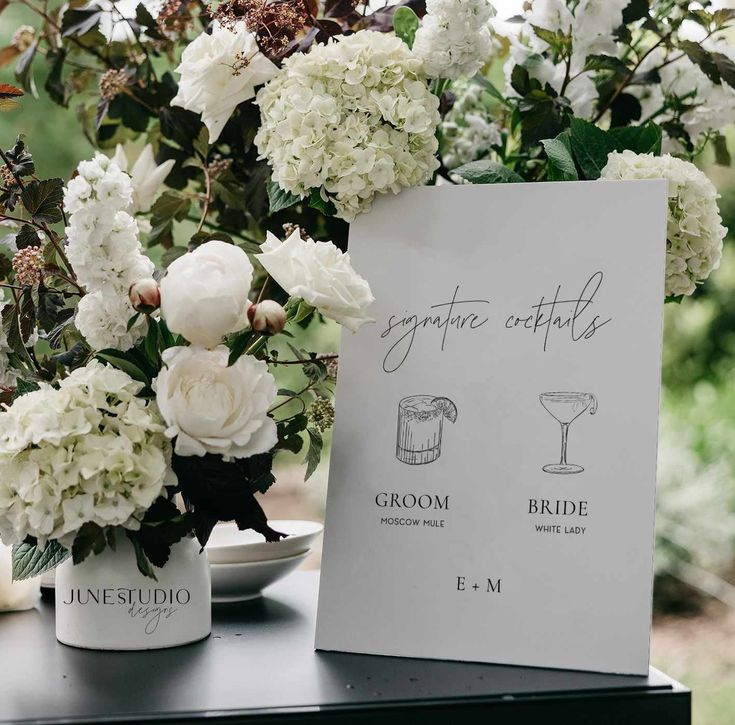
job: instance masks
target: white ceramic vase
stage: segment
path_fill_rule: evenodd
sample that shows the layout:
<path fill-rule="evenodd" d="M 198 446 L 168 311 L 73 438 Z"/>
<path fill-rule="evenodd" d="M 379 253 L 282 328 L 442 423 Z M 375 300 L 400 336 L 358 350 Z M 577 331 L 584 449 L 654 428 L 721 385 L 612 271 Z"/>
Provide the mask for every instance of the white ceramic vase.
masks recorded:
<path fill-rule="evenodd" d="M 195 539 L 185 539 L 172 547 L 170 559 L 162 569 L 154 568 L 158 582 L 144 576 L 138 570 L 133 546 L 125 536 L 117 536 L 116 551 L 107 548 L 99 555 L 92 554 L 82 564 L 74 566 L 70 558 L 57 567 L 56 586 L 56 635 L 59 642 L 76 647 L 103 650 L 142 650 L 172 647 L 198 641 L 211 633 L 211 591 L 210 572 L 206 555 L 198 553 L 200 548 Z"/>

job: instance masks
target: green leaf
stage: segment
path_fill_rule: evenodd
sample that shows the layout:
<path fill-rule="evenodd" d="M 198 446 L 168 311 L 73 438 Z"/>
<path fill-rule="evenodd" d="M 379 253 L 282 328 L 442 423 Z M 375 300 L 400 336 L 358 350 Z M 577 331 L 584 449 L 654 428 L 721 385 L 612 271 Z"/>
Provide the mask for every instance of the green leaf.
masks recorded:
<path fill-rule="evenodd" d="M 299 197 L 284 190 L 276 182 L 271 179 L 268 183 L 267 187 L 269 203 L 269 212 L 272 214 L 292 206 L 300 201 Z"/>
<path fill-rule="evenodd" d="M 63 47 L 57 50 L 48 52 L 47 59 L 50 63 L 50 69 L 44 87 L 50 98 L 57 104 L 64 107 L 68 106 L 66 89 L 62 79 L 62 73 L 66 56 L 66 51 Z"/>
<path fill-rule="evenodd" d="M 33 381 L 27 381 L 17 377 L 15 390 L 13 394 L 13 401 L 26 394 L 40 389 L 39 384 Z"/>
<path fill-rule="evenodd" d="M 164 268 L 167 268 L 172 262 L 187 253 L 187 248 L 180 246 L 173 246 L 164 251 L 161 257 L 161 263 Z"/>
<path fill-rule="evenodd" d="M 727 56 L 721 53 L 707 51 L 698 43 L 692 41 L 684 40 L 679 42 L 679 48 L 684 51 L 691 61 L 699 66 L 700 69 L 716 84 L 722 84 L 723 81 L 732 87 L 735 87 L 735 63 Z"/>
<path fill-rule="evenodd" d="M 107 540 L 105 534 L 104 529 L 94 522 L 86 521 L 81 527 L 77 533 L 73 542 L 71 552 L 74 565 L 80 564 L 92 553 L 97 554 L 101 553 L 107 545 Z"/>
<path fill-rule="evenodd" d="M 315 471 L 321 459 L 321 455 L 323 444 L 322 436 L 319 432 L 310 428 L 307 431 L 309 438 L 309 446 L 305 460 L 307 467 L 304 480 L 308 480 Z"/>
<path fill-rule="evenodd" d="M 585 60 L 584 71 L 589 71 L 608 70 L 613 72 L 618 75 L 624 76 L 629 73 L 629 69 L 623 61 L 616 57 L 602 54 L 589 55 Z"/>
<path fill-rule="evenodd" d="M 70 556 L 71 552 L 66 549 L 56 541 L 49 541 L 44 549 L 40 550 L 35 542 L 33 543 L 26 542 L 13 546 L 12 553 L 12 577 L 14 581 L 18 581 L 35 577 L 56 567 Z"/>
<path fill-rule="evenodd" d="M 316 209 L 326 216 L 336 216 L 336 208 L 334 204 L 331 200 L 325 201 L 322 197 L 319 189 L 313 188 L 309 198 L 309 204 L 311 207 Z"/>
<path fill-rule="evenodd" d="M 564 131 L 556 139 L 541 140 L 548 159 L 547 176 L 550 181 L 572 181 L 579 179 L 571 149 L 571 143 L 569 131 Z"/>
<path fill-rule="evenodd" d="M 96 357 L 104 362 L 106 362 L 116 368 L 126 372 L 129 376 L 138 381 L 147 384 L 151 382 L 150 378 L 143 370 L 137 362 L 133 360 L 129 354 L 119 351 L 111 349 L 107 349 L 97 353 Z"/>
<path fill-rule="evenodd" d="M 631 126 L 612 128 L 608 131 L 608 138 L 612 141 L 615 151 L 621 152 L 626 149 L 641 154 L 651 153 L 658 156 L 661 152 L 662 138 L 662 128 L 655 123 L 650 121 L 642 126 Z"/>
<path fill-rule="evenodd" d="M 478 84 L 491 96 L 505 105 L 506 100 L 502 93 L 498 90 L 496 86 L 483 76 L 478 74 L 473 77 L 473 81 Z"/>
<path fill-rule="evenodd" d="M 18 232 L 15 241 L 17 249 L 23 249 L 29 247 L 37 247 L 41 245 L 41 241 L 35 228 L 28 224 L 24 224 Z"/>
<path fill-rule="evenodd" d="M 146 556 L 141 543 L 134 535 L 135 532 L 130 531 L 126 531 L 127 536 L 133 545 L 136 557 L 136 562 L 138 569 L 142 575 L 157 582 L 157 578 L 150 562 Z"/>
<path fill-rule="evenodd" d="M 88 9 L 77 9 L 69 8 L 64 12 L 61 27 L 62 33 L 62 37 L 67 37 L 72 35 L 79 36 L 83 35 L 96 27 L 103 13 L 99 7 L 93 6 Z"/>
<path fill-rule="evenodd" d="M 605 132 L 590 122 L 574 117 L 571 120 L 570 138 L 572 151 L 585 179 L 592 180 L 598 179 L 607 162 L 608 154 L 615 149 L 611 140 Z"/>
<path fill-rule="evenodd" d="M 393 26 L 395 34 L 410 48 L 412 48 L 420 22 L 418 17 L 412 9 L 405 5 L 397 8 L 393 15 Z"/>
<path fill-rule="evenodd" d="M 152 223 L 154 226 L 161 221 L 165 220 L 168 221 L 174 219 L 178 221 L 185 219 L 189 212 L 191 204 L 191 200 L 187 197 L 179 192 L 168 190 L 161 194 L 151 208 Z"/>
<path fill-rule="evenodd" d="M 25 207 L 35 222 L 52 224 L 62 220 L 61 206 L 63 202 L 63 179 L 56 178 L 42 181 L 32 181 L 26 185 L 22 192 L 22 200 Z"/>
<path fill-rule="evenodd" d="M 467 163 L 453 170 L 452 173 L 457 175 L 473 184 L 516 183 L 523 182 L 523 178 L 519 175 L 507 167 L 499 163 L 488 160 L 480 160 Z"/>
<path fill-rule="evenodd" d="M 647 16 L 649 11 L 649 0 L 632 0 L 623 11 L 623 24 L 628 25 L 641 19 Z"/>
<path fill-rule="evenodd" d="M 562 30 L 553 31 L 536 25 L 532 25 L 534 32 L 538 38 L 547 43 L 558 55 L 567 56 L 571 51 L 571 46 L 572 40 L 571 36 L 566 34 Z"/>
<path fill-rule="evenodd" d="M 27 149 L 20 135 L 12 148 L 6 151 L 6 155 L 11 163 L 11 168 L 12 172 L 23 177 L 31 175 L 35 172 L 34 162 L 31 154 Z"/>
<path fill-rule="evenodd" d="M 725 166 L 731 166 L 731 156 L 727 146 L 727 139 L 723 134 L 719 134 L 713 138 L 713 146 L 715 154 L 715 161 L 718 165 Z"/>
<path fill-rule="evenodd" d="M 230 351 L 228 359 L 228 367 L 233 365 L 245 352 L 253 337 L 253 333 L 249 329 L 236 335 L 232 340 L 230 344 Z"/>

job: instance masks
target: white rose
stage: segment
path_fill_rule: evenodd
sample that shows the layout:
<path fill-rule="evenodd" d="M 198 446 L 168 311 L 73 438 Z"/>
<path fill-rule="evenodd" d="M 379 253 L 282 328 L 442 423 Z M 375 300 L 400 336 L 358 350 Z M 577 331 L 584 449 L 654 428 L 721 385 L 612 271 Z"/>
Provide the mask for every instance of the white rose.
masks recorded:
<path fill-rule="evenodd" d="M 269 451 L 277 442 L 276 424 L 266 413 L 276 397 L 276 383 L 265 362 L 244 354 L 233 365 L 228 367 L 229 349 L 223 345 L 211 350 L 194 347 L 174 347 L 162 352 L 163 366 L 153 385 L 156 392 L 159 410 L 167 425 L 166 435 L 171 438 L 176 437 L 175 452 L 183 456 L 202 456 L 208 453 L 220 454 L 229 458 L 244 458 Z"/>
<path fill-rule="evenodd" d="M 248 325 L 247 312 L 250 305 L 248 298 L 253 272 L 253 267 L 246 253 L 237 246 L 218 240 L 213 240 L 205 243 L 191 252 L 183 255 L 170 264 L 167 274 L 160 282 L 161 315 L 171 331 L 182 335 L 192 344 L 208 348 L 216 347 L 227 334 L 240 330 Z"/>
<path fill-rule="evenodd" d="M 239 23 L 231 30 L 215 22 L 211 34 L 202 33 L 183 50 L 181 63 L 176 70 L 181 74 L 178 93 L 171 103 L 202 115 L 202 121 L 208 129 L 210 143 L 214 143 L 237 106 L 255 95 L 255 87 L 273 78 L 279 69 L 260 52 L 254 35 L 246 29 L 244 23 Z"/>
<path fill-rule="evenodd" d="M 316 242 L 309 239 L 303 241 L 297 228 L 283 243 L 270 233 L 262 248 L 265 252 L 255 256 L 274 280 L 292 296 L 300 298 L 317 309 L 324 315 L 338 322 L 354 332 L 362 325 L 375 320 L 366 315 L 366 309 L 374 300 L 369 284 L 351 266 L 349 255 L 342 252 L 331 242 Z"/>

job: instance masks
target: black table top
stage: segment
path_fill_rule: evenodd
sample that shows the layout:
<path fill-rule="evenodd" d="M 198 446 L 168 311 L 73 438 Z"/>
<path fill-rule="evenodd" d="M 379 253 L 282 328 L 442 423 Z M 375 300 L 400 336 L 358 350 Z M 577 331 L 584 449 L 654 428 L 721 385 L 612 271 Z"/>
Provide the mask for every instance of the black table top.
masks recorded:
<path fill-rule="evenodd" d="M 627 703 L 625 713 L 643 712 L 641 723 L 689 723 L 689 690 L 654 669 L 645 677 L 322 652 L 313 650 L 318 578 L 315 572 L 298 572 L 269 589 L 265 598 L 240 604 L 214 605 L 213 637 L 202 642 L 173 649 L 144 652 L 98 652 L 79 650 L 59 644 L 55 639 L 53 605 L 43 603 L 37 611 L 0 615 L 0 723 L 172 722 L 192 722 L 199 719 L 221 719 L 230 722 L 369 722 L 478 722 L 495 712 L 493 723 L 527 722 L 517 718 L 523 703 L 549 722 L 548 713 L 560 713 L 559 703 L 569 708 L 563 722 L 617 722 L 605 719 L 621 703 Z M 578 721 L 571 714 L 575 706 L 581 715 Z M 422 719 L 412 719 L 421 709 Z"/>

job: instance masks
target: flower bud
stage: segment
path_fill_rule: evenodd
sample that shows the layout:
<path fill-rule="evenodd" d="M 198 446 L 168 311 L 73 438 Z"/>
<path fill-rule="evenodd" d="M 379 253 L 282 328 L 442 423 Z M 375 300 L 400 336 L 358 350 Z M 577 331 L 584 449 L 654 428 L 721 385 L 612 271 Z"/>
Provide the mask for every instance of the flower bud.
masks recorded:
<path fill-rule="evenodd" d="M 248 318 L 254 330 L 258 332 L 266 332 L 271 334 L 275 334 L 280 332 L 284 329 L 287 319 L 286 313 L 283 307 L 278 303 L 272 300 L 265 300 L 253 305 L 248 309 Z"/>
<path fill-rule="evenodd" d="M 137 311 L 146 314 L 150 314 L 160 307 L 161 298 L 159 284 L 155 279 L 149 277 L 139 280 L 131 285 L 129 289 L 129 297 L 132 307 Z"/>

